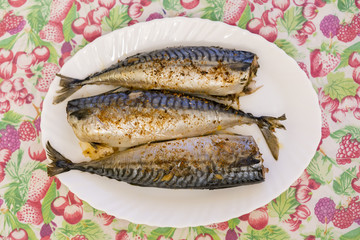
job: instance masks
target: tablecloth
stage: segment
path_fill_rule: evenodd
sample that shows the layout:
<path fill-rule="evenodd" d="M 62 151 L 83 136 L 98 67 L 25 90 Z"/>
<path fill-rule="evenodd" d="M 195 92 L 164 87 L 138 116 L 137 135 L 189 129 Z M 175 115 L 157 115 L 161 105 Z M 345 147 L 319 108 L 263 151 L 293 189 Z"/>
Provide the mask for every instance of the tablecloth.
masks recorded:
<path fill-rule="evenodd" d="M 270 239 L 360 239 L 360 142 L 360 27 L 360 0 L 179 0 L 0 0 L 0 198 L 0 234 L 3 239 L 118 239 Z M 277 45 L 298 62 L 300 68 L 305 71 L 318 95 L 322 113 L 322 139 L 310 164 L 299 179 L 278 197 L 266 205 L 249 213 L 227 221 L 204 226 L 195 226 L 187 228 L 158 227 L 139 224 L 115 218 L 111 214 L 95 209 L 72 193 L 56 178 L 49 178 L 46 173 L 46 156 L 41 141 L 41 120 L 42 102 L 51 82 L 64 63 L 81 48 L 98 37 L 120 28 L 146 21 L 175 16 L 202 18 L 224 22 L 260 35 Z"/>

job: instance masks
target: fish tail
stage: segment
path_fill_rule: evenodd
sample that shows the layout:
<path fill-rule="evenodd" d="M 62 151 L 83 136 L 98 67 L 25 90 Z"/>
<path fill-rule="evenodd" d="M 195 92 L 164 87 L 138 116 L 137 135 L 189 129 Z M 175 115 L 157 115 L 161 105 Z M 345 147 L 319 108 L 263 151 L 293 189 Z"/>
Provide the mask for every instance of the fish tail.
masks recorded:
<path fill-rule="evenodd" d="M 77 91 L 84 85 L 84 80 L 80 80 L 76 79 L 61 75 L 62 74 L 56 74 L 57 76 L 61 78 L 59 84 L 62 88 L 56 92 L 60 94 L 56 96 L 55 96 L 53 100 L 53 104 L 57 104 L 60 103 Z"/>
<path fill-rule="evenodd" d="M 258 118 L 259 121 L 257 123 L 264 137 L 267 144 L 268 145 L 273 157 L 277 160 L 278 159 L 279 151 L 279 145 L 278 140 L 274 133 L 276 128 L 281 129 L 285 129 L 284 125 L 279 122 L 287 119 L 284 113 L 282 116 L 275 118 L 277 117 L 270 117 L 266 116 Z"/>
<path fill-rule="evenodd" d="M 48 167 L 47 170 L 49 176 L 54 176 L 61 173 L 66 172 L 70 170 L 72 165 L 74 165 L 74 163 L 69 160 L 62 155 L 56 150 L 53 148 L 49 142 L 47 142 L 46 148 L 48 156 L 52 162 Z"/>

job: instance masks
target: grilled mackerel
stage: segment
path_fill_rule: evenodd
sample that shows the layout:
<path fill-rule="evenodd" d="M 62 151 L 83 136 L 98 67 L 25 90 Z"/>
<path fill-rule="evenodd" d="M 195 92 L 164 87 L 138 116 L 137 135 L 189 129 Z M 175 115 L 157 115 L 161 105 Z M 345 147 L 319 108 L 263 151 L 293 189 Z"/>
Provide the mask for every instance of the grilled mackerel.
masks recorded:
<path fill-rule="evenodd" d="M 149 144 L 118 152 L 98 160 L 94 160 L 87 162 L 74 163 L 64 157 L 51 146 L 49 142 L 47 144 L 47 150 L 49 158 L 53 161 L 48 168 L 48 175 L 53 176 L 71 170 L 77 170 L 91 173 L 129 183 L 135 185 L 151 187 L 186 189 L 190 188 L 197 189 L 211 189 L 226 188 L 251 183 L 256 183 L 264 180 L 265 170 L 259 150 L 254 140 L 251 136 L 245 136 L 221 134 L 190 138 Z"/>
<path fill-rule="evenodd" d="M 100 144 L 112 147 L 120 147 L 124 148 L 131 147 L 151 142 L 162 141 L 181 138 L 199 136 L 209 134 L 219 130 L 242 124 L 257 124 L 261 131 L 275 159 L 277 159 L 279 150 L 278 141 L 274 134 L 275 128 L 285 128 L 279 121 L 286 119 L 284 115 L 278 118 L 270 117 L 266 116 L 256 117 L 249 113 L 246 113 L 212 101 L 177 93 L 158 91 L 129 90 L 124 92 L 108 93 L 84 98 L 76 99 L 69 101 L 66 108 L 68 121 L 78 139 L 84 142 L 92 143 L 93 145 Z"/>
<path fill-rule="evenodd" d="M 95 73 L 82 80 L 60 75 L 61 79 L 59 84 L 62 88 L 58 91 L 59 95 L 54 98 L 54 104 L 60 103 L 83 86 L 90 84 L 101 84 L 119 86 L 134 89 L 142 89 L 146 90 L 155 89 L 163 89 L 181 92 L 199 94 L 209 96 L 214 96 L 213 99 L 226 102 L 226 99 L 236 99 L 240 96 L 252 92 L 254 83 L 253 78 L 256 74 L 258 68 L 257 57 L 254 53 L 216 47 L 174 47 L 155 51 L 137 54 L 119 62 L 100 72 Z"/>

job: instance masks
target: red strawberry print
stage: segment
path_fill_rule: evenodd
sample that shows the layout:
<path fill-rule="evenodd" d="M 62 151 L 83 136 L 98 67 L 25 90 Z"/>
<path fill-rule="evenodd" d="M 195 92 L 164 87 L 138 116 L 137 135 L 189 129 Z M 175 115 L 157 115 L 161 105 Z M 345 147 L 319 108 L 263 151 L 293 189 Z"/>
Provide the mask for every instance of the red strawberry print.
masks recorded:
<path fill-rule="evenodd" d="M 46 92 L 48 90 L 50 85 L 54 78 L 55 78 L 56 74 L 60 69 L 56 64 L 52 63 L 45 63 L 41 72 L 41 76 L 43 76 L 39 79 L 38 80 L 37 85 L 35 86 L 38 90 L 42 92 Z"/>
<path fill-rule="evenodd" d="M 330 134 L 330 131 L 328 122 L 327 117 L 323 111 L 322 113 L 322 126 L 321 130 L 322 136 L 321 138 L 323 139 L 327 138 Z"/>
<path fill-rule="evenodd" d="M 354 190 L 359 193 L 360 193 L 360 165 L 359 167 L 359 171 L 356 176 L 356 178 L 353 178 L 351 182 L 351 185 Z"/>
<path fill-rule="evenodd" d="M 306 74 L 309 79 L 309 75 L 306 64 L 302 62 L 297 62 L 299 66 Z"/>
<path fill-rule="evenodd" d="M 53 177 L 48 177 L 47 173 L 40 169 L 36 169 L 32 174 L 31 178 L 29 182 L 28 196 L 28 200 L 32 201 L 33 202 L 37 202 L 43 199 L 45 196 L 50 186 L 53 179 Z"/>
<path fill-rule="evenodd" d="M 9 160 L 10 160 L 12 152 L 8 149 L 1 149 L 0 152 L 0 164 L 6 165 Z"/>
<path fill-rule="evenodd" d="M 49 21 L 47 25 L 43 26 L 45 27 L 40 31 L 39 35 L 42 40 L 50 42 L 61 43 L 64 39 L 63 31 L 63 27 L 61 23 L 60 23 Z"/>
<path fill-rule="evenodd" d="M 219 222 L 221 223 L 216 223 L 208 225 L 207 227 L 220 230 L 220 231 L 224 231 L 229 228 L 228 222 Z"/>
<path fill-rule="evenodd" d="M 354 26 L 350 24 L 342 24 L 344 25 L 340 25 L 337 35 L 338 40 L 344 42 L 349 42 L 353 40 L 354 40 L 357 35 L 356 29 L 355 26 Z"/>
<path fill-rule="evenodd" d="M 28 200 L 22 208 L 18 211 L 16 215 L 19 221 L 23 223 L 27 223 L 37 225 L 41 224 L 43 222 L 43 218 L 41 210 L 41 203 L 39 202 L 33 202 L 29 200 Z"/>
<path fill-rule="evenodd" d="M 352 215 L 354 220 L 356 220 L 360 219 L 360 201 L 357 200 L 359 200 L 359 196 L 355 196 L 357 197 L 352 198 L 349 204 L 348 208 Z"/>
<path fill-rule="evenodd" d="M 343 137 L 342 138 L 338 151 L 336 155 L 336 162 L 340 165 L 345 165 L 343 164 L 351 163 L 351 159 L 354 158 L 359 158 L 360 156 L 360 143 L 356 140 L 358 139 L 351 139 L 352 137 L 351 133 L 349 133 Z"/>
<path fill-rule="evenodd" d="M 298 205 L 300 206 L 296 207 L 295 215 L 300 219 L 307 219 L 311 214 L 311 212 L 309 208 L 305 205 Z"/>
<path fill-rule="evenodd" d="M 340 62 L 340 58 L 341 58 L 339 53 L 334 54 L 325 52 L 326 51 L 321 51 L 317 49 L 310 53 L 310 72 L 312 77 L 323 77 L 327 75 L 330 72 L 335 69 Z"/>
<path fill-rule="evenodd" d="M 13 11 L 10 11 L 6 13 L 2 21 L 3 25 L 4 23 L 5 31 L 10 31 L 17 28 L 20 24 L 22 22 L 23 18 L 22 16 L 17 16 L 13 14 Z"/>
<path fill-rule="evenodd" d="M 33 125 L 30 121 L 26 121 L 22 122 L 18 130 L 20 139 L 23 141 L 34 141 L 36 138 L 36 131 Z"/>
<path fill-rule="evenodd" d="M 115 240 L 131 240 L 131 236 L 126 230 L 122 230 L 118 232 L 115 237 Z"/>
<path fill-rule="evenodd" d="M 338 228 L 343 229 L 350 227 L 354 221 L 352 213 L 348 208 L 345 208 L 341 207 L 340 209 L 336 209 L 335 212 L 333 221 L 333 225 Z"/>
<path fill-rule="evenodd" d="M 66 18 L 66 17 L 74 2 L 74 0 L 54 0 L 51 5 L 50 8 L 50 13 L 49 20 L 53 22 L 59 23 Z"/>
<path fill-rule="evenodd" d="M 230 25 L 236 25 L 236 23 L 240 18 L 248 3 L 248 1 L 246 0 L 227 0 L 225 4 L 224 11 L 223 22 L 224 22 Z"/>
<path fill-rule="evenodd" d="M 97 216 L 100 220 L 104 226 L 106 226 L 110 225 L 113 221 L 115 217 L 111 215 L 109 215 L 106 213 L 102 213 Z"/>
<path fill-rule="evenodd" d="M 359 13 L 353 17 L 351 24 L 352 26 L 355 30 L 358 35 L 360 32 L 360 13 Z"/>
<path fill-rule="evenodd" d="M 73 237 L 72 236 L 71 240 L 89 240 L 83 235 L 77 235 Z"/>
<path fill-rule="evenodd" d="M 0 37 L 2 37 L 6 32 L 6 27 L 4 22 L 2 22 L 4 21 L 0 22 Z"/>
<path fill-rule="evenodd" d="M 40 145 L 42 144 L 32 144 L 28 149 L 28 154 L 31 159 L 37 161 L 41 162 L 47 159 L 45 149 Z"/>

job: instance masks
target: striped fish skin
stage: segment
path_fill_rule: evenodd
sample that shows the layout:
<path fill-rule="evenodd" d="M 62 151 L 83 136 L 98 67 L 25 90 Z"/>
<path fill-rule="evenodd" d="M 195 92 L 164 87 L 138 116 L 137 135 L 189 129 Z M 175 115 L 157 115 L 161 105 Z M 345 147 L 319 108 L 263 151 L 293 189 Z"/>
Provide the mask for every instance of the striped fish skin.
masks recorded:
<path fill-rule="evenodd" d="M 254 83 L 253 79 L 259 66 L 257 62 L 257 57 L 254 53 L 230 49 L 226 49 L 217 47 L 175 47 L 155 51 L 137 54 L 117 63 L 102 71 L 94 74 L 83 80 L 72 79 L 68 77 L 61 76 L 60 86 L 63 88 L 57 92 L 63 95 L 53 102 L 57 103 L 73 91 L 87 84 L 101 84 L 119 86 L 135 89 L 164 89 L 181 92 L 201 94 L 217 96 L 238 96 L 252 91 Z"/>
<path fill-rule="evenodd" d="M 285 127 L 277 122 L 284 119 L 284 116 L 279 118 L 267 117 L 255 117 L 251 114 L 240 111 L 215 102 L 182 94 L 178 94 L 170 92 L 156 91 L 146 91 L 137 90 L 114 93 L 107 93 L 85 98 L 76 99 L 69 101 L 66 109 L 69 123 L 72 127 L 76 136 L 83 142 L 98 143 L 113 147 L 118 147 L 125 148 L 156 141 L 162 141 L 179 138 L 199 136 L 215 132 L 215 131 L 242 124 L 257 124 L 262 132 L 265 138 L 270 138 L 269 143 L 270 149 L 275 146 L 275 155 L 277 155 L 278 149 L 278 145 L 276 137 L 272 132 L 277 128 L 283 128 Z"/>
<path fill-rule="evenodd" d="M 65 171 L 76 170 L 87 172 L 126 182 L 135 185 L 151 187 L 170 188 L 214 189 L 232 187 L 245 184 L 260 182 L 264 180 L 265 170 L 259 150 L 254 140 L 251 136 L 245 136 L 222 134 L 220 135 L 211 135 L 149 144 L 129 149 L 98 160 L 93 160 L 89 162 L 73 163 L 62 156 L 48 144 L 47 148 L 49 156 L 54 161 L 48 168 L 48 173 L 52 176 Z"/>

